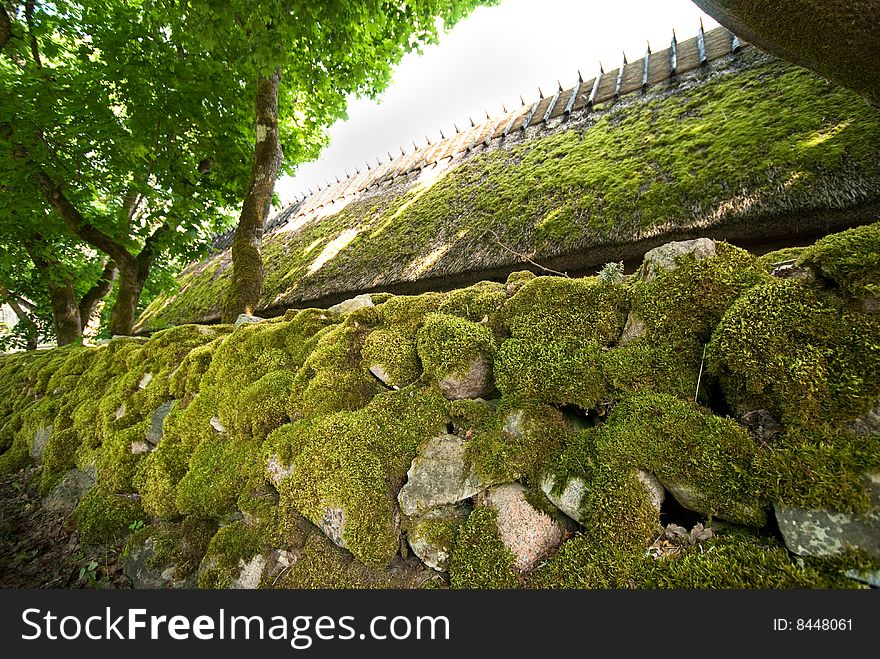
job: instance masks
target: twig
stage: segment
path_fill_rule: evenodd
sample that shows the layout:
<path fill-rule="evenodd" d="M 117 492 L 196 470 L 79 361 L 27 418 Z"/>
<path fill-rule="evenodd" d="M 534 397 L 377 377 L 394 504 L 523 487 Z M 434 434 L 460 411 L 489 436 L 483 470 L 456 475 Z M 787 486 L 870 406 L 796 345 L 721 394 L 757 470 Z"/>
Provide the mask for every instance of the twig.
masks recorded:
<path fill-rule="evenodd" d="M 703 352 L 698 376 L 698 380 L 695 395 L 694 402 L 697 402 L 698 395 L 700 387 L 702 373 L 704 365 L 705 357 L 708 345 L 709 344 L 705 344 Z"/>
<path fill-rule="evenodd" d="M 485 229 L 484 234 L 488 233 L 491 234 L 497 244 L 506 251 L 522 259 L 532 265 L 546 272 L 569 278 L 567 273 L 557 271 L 546 267 L 536 262 L 527 256 L 514 250 L 503 243 L 495 232 L 490 229 Z"/>

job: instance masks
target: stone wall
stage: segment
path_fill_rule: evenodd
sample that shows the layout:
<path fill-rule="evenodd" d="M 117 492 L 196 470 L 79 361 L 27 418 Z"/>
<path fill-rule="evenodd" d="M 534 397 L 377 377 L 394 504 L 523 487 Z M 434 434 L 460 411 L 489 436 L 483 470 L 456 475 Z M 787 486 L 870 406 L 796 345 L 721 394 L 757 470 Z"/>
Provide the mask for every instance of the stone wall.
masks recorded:
<path fill-rule="evenodd" d="M 138 587 L 798 587 L 856 587 L 877 578 L 880 556 L 880 223 L 826 237 L 811 246 L 757 257 L 726 243 L 705 238 L 668 244 L 649 252 L 633 276 L 611 263 L 595 277 L 571 278 L 515 273 L 506 281 L 417 296 L 364 295 L 331 309 L 292 310 L 274 319 L 243 318 L 237 326 L 184 325 L 159 332 L 148 339 L 118 338 L 96 348 L 69 347 L 0 358 L 0 469 L 9 473 L 37 461 L 46 505 L 73 515 L 84 543 L 127 542 L 127 571 Z"/>

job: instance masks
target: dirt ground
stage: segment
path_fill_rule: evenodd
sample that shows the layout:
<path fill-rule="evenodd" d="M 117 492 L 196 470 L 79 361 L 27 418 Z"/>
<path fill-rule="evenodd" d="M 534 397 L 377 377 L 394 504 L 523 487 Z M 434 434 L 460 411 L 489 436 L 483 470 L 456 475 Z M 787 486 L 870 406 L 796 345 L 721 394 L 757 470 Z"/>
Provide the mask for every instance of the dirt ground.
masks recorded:
<path fill-rule="evenodd" d="M 28 467 L 10 476 L 0 477 L 0 588 L 12 589 L 69 588 L 131 588 L 131 583 L 123 573 L 119 557 L 119 548 L 98 548 L 83 547 L 70 515 L 64 516 L 49 512 L 42 507 L 39 492 L 39 467 Z"/>

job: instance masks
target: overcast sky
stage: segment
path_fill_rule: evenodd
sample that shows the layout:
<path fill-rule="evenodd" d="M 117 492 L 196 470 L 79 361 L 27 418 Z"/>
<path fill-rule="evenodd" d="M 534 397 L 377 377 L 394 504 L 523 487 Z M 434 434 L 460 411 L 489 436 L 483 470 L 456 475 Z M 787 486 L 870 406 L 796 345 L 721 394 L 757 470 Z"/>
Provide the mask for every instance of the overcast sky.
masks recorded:
<path fill-rule="evenodd" d="M 648 41 L 655 51 L 668 47 L 674 28 L 680 41 L 697 34 L 701 16 L 707 31 L 718 24 L 687 0 L 502 0 L 498 6 L 479 8 L 422 54 L 408 54 L 395 71 L 392 83 L 378 101 L 350 99 L 347 120 L 330 127 L 331 142 L 317 161 L 300 166 L 295 177 L 283 177 L 275 187 L 284 206 L 296 195 L 365 164 L 365 160 L 386 159 L 388 150 L 398 155 L 400 146 L 411 152 L 413 140 L 422 147 L 426 137 L 439 138 L 439 129 L 449 136 L 455 122 L 464 128 L 470 115 L 479 123 L 487 111 L 493 116 L 501 114 L 503 102 L 511 109 L 519 105 L 520 94 L 529 103 L 537 99 L 539 86 L 545 93 L 557 90 L 557 78 L 566 89 L 574 84 L 579 69 L 586 80 L 593 77 L 601 60 L 607 70 L 618 66 L 624 51 L 631 62 L 643 57 Z"/>

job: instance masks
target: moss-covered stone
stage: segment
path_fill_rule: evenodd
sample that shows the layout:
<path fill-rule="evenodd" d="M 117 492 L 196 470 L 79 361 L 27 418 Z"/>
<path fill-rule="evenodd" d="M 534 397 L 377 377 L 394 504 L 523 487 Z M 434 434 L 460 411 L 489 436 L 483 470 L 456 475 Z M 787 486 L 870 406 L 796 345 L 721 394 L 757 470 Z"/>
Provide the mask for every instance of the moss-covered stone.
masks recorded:
<path fill-rule="evenodd" d="M 880 223 L 875 223 L 834 234 L 819 240 L 811 246 L 803 250 L 798 260 L 798 265 L 805 265 L 813 269 L 839 289 L 845 295 L 857 299 L 880 298 Z"/>
<path fill-rule="evenodd" d="M 144 511 L 135 497 L 114 494 L 103 487 L 94 487 L 79 502 L 73 514 L 83 543 L 89 545 L 101 545 L 114 544 L 124 539 L 130 532 L 131 525 L 144 518 Z"/>
<path fill-rule="evenodd" d="M 490 329 L 483 325 L 443 313 L 432 313 L 427 316 L 422 327 L 418 333 L 417 346 L 418 354 L 424 369 L 425 376 L 432 381 L 439 382 L 450 376 L 457 377 L 467 377 L 478 360 L 485 360 L 490 364 L 496 348 L 495 340 Z"/>
<path fill-rule="evenodd" d="M 461 528 L 451 557 L 449 570 L 451 587 L 457 588 L 503 589 L 520 587 L 520 580 L 513 567 L 516 557 L 502 542 L 497 529 L 497 512 L 488 506 L 475 509 Z"/>
<path fill-rule="evenodd" d="M 228 588 L 234 584 L 243 567 L 266 548 L 258 532 L 241 521 L 235 521 L 219 529 L 210 542 L 198 570 L 197 585 L 201 588 Z"/>

